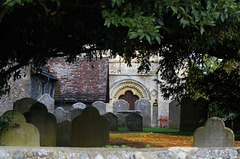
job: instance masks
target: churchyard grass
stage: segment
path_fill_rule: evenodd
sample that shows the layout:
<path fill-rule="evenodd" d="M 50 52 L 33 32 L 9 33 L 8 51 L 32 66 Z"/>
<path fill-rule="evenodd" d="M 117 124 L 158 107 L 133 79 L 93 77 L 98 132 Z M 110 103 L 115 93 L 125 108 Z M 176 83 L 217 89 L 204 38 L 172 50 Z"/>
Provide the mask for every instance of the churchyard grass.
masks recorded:
<path fill-rule="evenodd" d="M 156 147 L 179 147 L 177 146 L 184 147 L 192 147 L 193 145 L 193 132 L 180 132 L 176 129 L 160 128 L 143 128 L 143 132 L 137 132 L 125 131 L 125 128 L 121 127 L 118 127 L 118 131 L 111 131 L 109 137 L 110 135 L 110 145 L 114 145 L 118 146 L 125 145 L 129 146 L 129 147 L 144 148 L 151 146 L 151 148 Z M 240 147 L 240 143 L 239 138 L 240 140 L 240 135 L 236 133 L 235 138 L 236 140 L 234 144 L 235 147 Z"/>

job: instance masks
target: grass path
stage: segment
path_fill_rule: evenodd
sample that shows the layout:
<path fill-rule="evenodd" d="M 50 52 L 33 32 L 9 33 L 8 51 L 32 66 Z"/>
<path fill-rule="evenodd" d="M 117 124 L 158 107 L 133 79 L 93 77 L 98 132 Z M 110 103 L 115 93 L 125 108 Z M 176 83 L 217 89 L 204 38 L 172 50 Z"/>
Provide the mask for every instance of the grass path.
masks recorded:
<path fill-rule="evenodd" d="M 145 128 L 143 132 L 126 132 L 123 130 L 121 130 L 117 132 L 111 132 L 110 135 L 110 145 L 115 145 L 119 146 L 123 145 L 127 145 L 131 147 L 141 148 L 145 148 L 147 144 L 150 144 L 152 148 L 153 147 L 174 147 L 178 146 L 183 147 L 192 147 L 193 145 L 193 134 L 191 133 L 180 133 L 176 130 L 172 129 L 165 129 L 163 130 L 159 128 L 150 131 L 146 129 Z M 235 141 L 234 146 L 236 147 L 240 147 L 240 141 Z"/>

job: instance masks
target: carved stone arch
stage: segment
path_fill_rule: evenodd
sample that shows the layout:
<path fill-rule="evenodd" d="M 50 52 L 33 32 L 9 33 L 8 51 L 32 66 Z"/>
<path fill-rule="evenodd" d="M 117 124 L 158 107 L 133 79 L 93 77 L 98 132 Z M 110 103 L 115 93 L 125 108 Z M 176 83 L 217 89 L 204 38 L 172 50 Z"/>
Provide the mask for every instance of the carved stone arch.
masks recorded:
<path fill-rule="evenodd" d="M 112 103 L 118 100 L 120 96 L 125 94 L 126 91 L 131 91 L 132 93 L 140 98 L 151 99 L 151 95 L 149 89 L 141 82 L 137 80 L 128 78 L 126 79 L 122 79 L 117 81 L 110 86 L 110 105 L 114 104 Z"/>

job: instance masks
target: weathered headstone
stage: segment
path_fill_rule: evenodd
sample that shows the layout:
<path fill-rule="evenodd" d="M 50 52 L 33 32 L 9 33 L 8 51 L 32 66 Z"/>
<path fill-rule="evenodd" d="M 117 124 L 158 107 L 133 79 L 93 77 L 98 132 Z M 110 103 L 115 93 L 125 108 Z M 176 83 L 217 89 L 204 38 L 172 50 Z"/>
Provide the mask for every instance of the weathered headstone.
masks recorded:
<path fill-rule="evenodd" d="M 20 112 L 14 111 L 8 111 L 4 113 L 1 118 L 8 117 L 12 120 L 11 121 L 9 124 L 8 130 L 5 129 L 1 135 L 1 144 L 3 144 L 7 146 L 40 146 L 40 135 L 38 130 L 34 125 L 27 123 L 24 117 Z M 18 126 L 15 125 L 18 124 Z"/>
<path fill-rule="evenodd" d="M 125 117 L 127 116 L 121 113 L 118 113 L 116 114 L 118 122 L 118 127 L 125 127 L 126 123 L 124 122 L 126 122 Z"/>
<path fill-rule="evenodd" d="M 208 103 L 206 99 L 200 98 L 198 100 L 194 101 L 194 100 L 190 98 L 186 98 L 182 100 L 180 106 L 181 104 L 180 119 L 180 126 L 179 130 L 182 132 L 191 132 L 195 131 L 198 127 L 203 126 L 207 118 L 208 107 Z"/>
<path fill-rule="evenodd" d="M 108 121 L 109 123 L 109 131 L 117 131 L 118 129 L 118 120 L 116 115 L 110 112 L 107 113 L 103 115 Z"/>
<path fill-rule="evenodd" d="M 81 115 L 83 110 L 84 109 L 75 109 L 71 111 L 71 121 L 75 118 Z"/>
<path fill-rule="evenodd" d="M 169 128 L 174 129 L 179 129 L 180 125 L 180 108 L 181 108 L 180 104 L 176 101 L 171 101 L 173 102 L 169 103 Z"/>
<path fill-rule="evenodd" d="M 101 101 L 97 101 L 93 103 L 92 106 L 96 107 L 98 110 L 101 116 L 102 115 L 106 113 L 106 103 L 105 103 Z"/>
<path fill-rule="evenodd" d="M 140 114 L 136 113 L 130 113 L 132 114 L 128 114 L 125 119 L 126 119 L 126 124 L 125 128 L 126 126 L 126 131 L 141 131 L 143 130 L 142 117 Z"/>
<path fill-rule="evenodd" d="M 31 108 L 29 112 L 25 113 L 24 114 L 25 117 L 27 122 L 32 124 L 36 126 L 38 129 L 40 133 L 40 145 L 43 146 L 56 146 L 56 134 L 57 128 L 56 124 L 57 122 L 55 117 L 52 113 L 48 113 L 47 109 L 45 105 L 41 103 L 35 103 Z"/>
<path fill-rule="evenodd" d="M 69 116 L 68 118 L 68 114 L 62 107 L 58 107 L 56 108 L 58 109 L 54 110 L 54 114 L 58 123 L 64 121 L 70 120 Z"/>
<path fill-rule="evenodd" d="M 33 104 L 38 103 L 40 103 L 36 100 L 31 98 L 23 98 L 21 99 L 16 101 L 13 105 L 13 110 L 17 111 L 23 114 L 23 113 L 28 112 Z"/>
<path fill-rule="evenodd" d="M 195 130 L 193 138 L 194 139 L 193 144 L 194 147 L 233 147 L 234 145 L 234 134 L 231 129 L 227 128 L 226 128 L 224 123 L 220 118 L 216 117 L 212 117 L 207 120 L 204 126 L 200 127 L 199 128 Z"/>
<path fill-rule="evenodd" d="M 78 102 L 72 105 L 74 108 L 75 109 L 85 109 L 87 107 L 86 104 L 85 104 L 81 102 Z"/>
<path fill-rule="evenodd" d="M 75 147 L 102 147 L 109 144 L 109 125 L 107 119 L 99 114 L 98 110 L 94 107 L 87 107 L 87 108 L 83 110 L 82 115 L 75 118 L 72 123 L 72 146 Z"/>
<path fill-rule="evenodd" d="M 43 104 L 47 107 L 48 111 L 49 112 L 53 113 L 54 109 L 54 103 L 55 103 L 53 98 L 50 98 L 52 97 L 48 94 L 46 93 L 42 95 L 38 100 L 39 102 Z"/>
<path fill-rule="evenodd" d="M 72 122 L 66 121 L 64 121 L 57 124 L 57 141 L 56 145 L 60 147 L 71 147 L 71 143 L 72 127 Z"/>
<path fill-rule="evenodd" d="M 146 127 L 151 127 L 151 102 L 149 100 L 142 98 L 140 99 L 138 99 L 135 103 L 135 110 L 141 110 L 141 114 L 143 119 L 143 126 Z"/>
<path fill-rule="evenodd" d="M 126 101 L 122 99 L 120 99 L 116 101 L 113 103 L 113 113 L 115 113 L 115 115 L 118 111 L 125 110 L 129 110 L 129 103 Z"/>

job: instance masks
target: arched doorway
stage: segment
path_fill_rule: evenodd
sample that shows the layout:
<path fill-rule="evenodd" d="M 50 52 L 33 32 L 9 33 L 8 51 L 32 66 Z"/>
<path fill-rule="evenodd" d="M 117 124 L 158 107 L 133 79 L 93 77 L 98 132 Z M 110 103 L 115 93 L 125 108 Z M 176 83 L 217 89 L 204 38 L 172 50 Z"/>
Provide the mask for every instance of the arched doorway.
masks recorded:
<path fill-rule="evenodd" d="M 135 104 L 136 100 L 140 99 L 139 98 L 136 94 L 135 96 L 132 91 L 129 90 L 125 92 L 125 94 L 120 96 L 119 99 L 122 99 L 128 102 L 129 104 L 129 110 L 135 110 Z"/>

